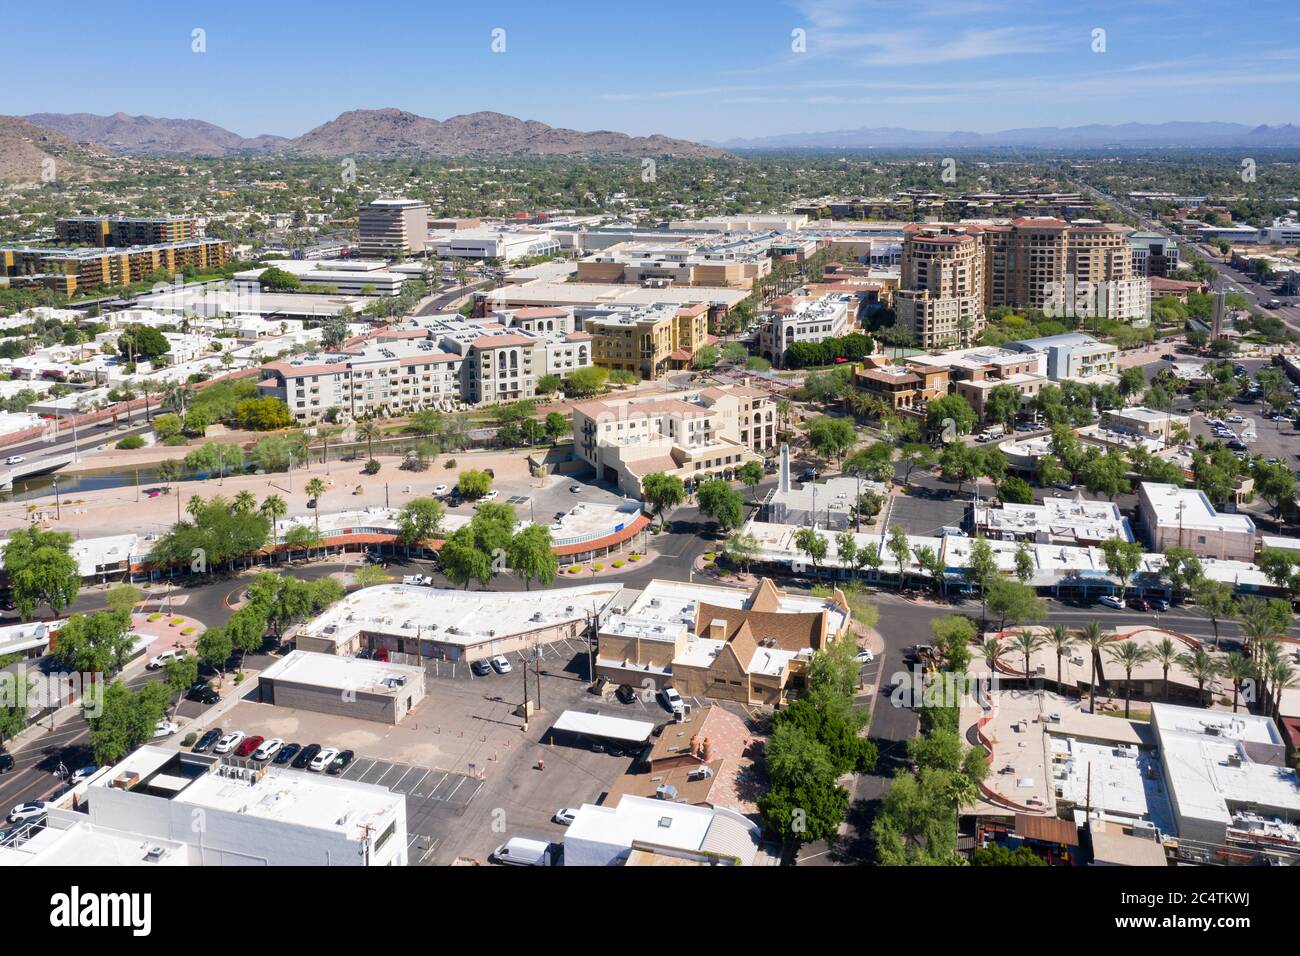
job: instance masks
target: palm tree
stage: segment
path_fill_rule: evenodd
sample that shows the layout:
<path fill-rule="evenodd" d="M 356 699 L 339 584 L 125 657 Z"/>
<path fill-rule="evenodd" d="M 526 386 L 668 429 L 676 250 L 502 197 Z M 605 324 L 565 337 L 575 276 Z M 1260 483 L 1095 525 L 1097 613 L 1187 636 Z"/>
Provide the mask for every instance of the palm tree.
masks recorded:
<path fill-rule="evenodd" d="M 1204 705 L 1204 686 L 1211 681 L 1218 672 L 1217 662 L 1204 649 L 1198 649 L 1193 652 L 1184 654 L 1179 658 L 1179 662 L 1198 684 L 1198 700 Z"/>
<path fill-rule="evenodd" d="M 1272 669 L 1271 678 L 1272 698 L 1271 711 L 1274 716 L 1279 714 L 1281 703 L 1281 697 L 1284 691 L 1295 684 L 1297 675 L 1296 667 L 1284 658 L 1280 658 Z"/>
<path fill-rule="evenodd" d="M 988 638 L 981 644 L 981 651 L 991 672 L 996 674 L 999 661 L 1011 649 L 995 638 Z"/>
<path fill-rule="evenodd" d="M 1273 637 L 1269 637 L 1256 644 L 1252 652 L 1252 658 L 1256 663 L 1256 671 L 1261 683 L 1260 691 L 1257 697 L 1265 702 L 1264 713 L 1268 715 L 1273 695 L 1273 687 L 1279 666 L 1284 663 L 1278 641 Z"/>
<path fill-rule="evenodd" d="M 1124 716 L 1127 720 L 1130 715 L 1130 706 L 1132 687 L 1132 672 L 1135 667 L 1147 660 L 1150 656 L 1148 649 L 1142 647 L 1132 640 L 1127 640 L 1118 644 L 1113 644 L 1106 649 L 1109 657 L 1125 669 L 1125 705 Z"/>
<path fill-rule="evenodd" d="M 1178 659 L 1181 653 L 1173 640 L 1166 636 L 1150 649 L 1150 658 L 1161 665 L 1164 685 L 1164 699 L 1168 702 L 1169 692 L 1168 672 L 1170 668 Z"/>
<path fill-rule="evenodd" d="M 1091 665 L 1089 713 L 1095 713 L 1096 676 L 1097 668 L 1097 657 L 1101 649 L 1113 636 L 1102 631 L 1099 624 L 1095 621 L 1089 621 L 1085 626 L 1081 636 L 1083 643 L 1089 648 Z"/>
<path fill-rule="evenodd" d="M 1073 649 L 1073 638 L 1065 624 L 1057 624 L 1052 627 L 1046 642 L 1054 649 L 1057 660 L 1057 690 L 1060 691 L 1062 687 L 1062 657 L 1070 653 Z"/>
<path fill-rule="evenodd" d="M 1031 679 L 1030 660 L 1032 655 L 1047 643 L 1042 636 L 1032 631 L 1026 629 L 1020 631 L 1011 641 L 1011 649 L 1022 655 L 1024 659 L 1024 670 L 1027 683 Z"/>
<path fill-rule="evenodd" d="M 193 518 L 197 520 L 204 504 L 203 499 L 198 495 L 193 495 L 187 501 L 185 511 Z"/>
<path fill-rule="evenodd" d="M 274 544 L 276 524 L 278 520 L 287 514 L 287 504 L 284 498 L 279 495 L 273 494 L 266 497 L 262 502 L 258 510 L 259 514 L 270 522 L 270 536 L 272 544 Z"/>
<path fill-rule="evenodd" d="M 368 420 L 358 424 L 356 428 L 356 435 L 367 442 L 368 458 L 373 458 L 373 440 L 382 434 L 381 429 L 374 421 Z"/>
<path fill-rule="evenodd" d="M 787 431 L 789 422 L 793 413 L 794 407 L 792 402 L 786 399 L 777 400 L 776 409 L 778 421 L 778 431 Z"/>
<path fill-rule="evenodd" d="M 1255 675 L 1255 667 L 1252 661 L 1239 652 L 1231 652 L 1220 665 L 1219 672 L 1233 683 L 1233 712 L 1237 713 L 1240 692 L 1244 683 Z"/>
<path fill-rule="evenodd" d="M 232 504 L 234 510 L 239 513 L 252 513 L 256 507 L 256 499 L 252 492 L 244 490 L 236 494 L 233 499 Z"/>
<path fill-rule="evenodd" d="M 305 489 L 310 498 L 314 500 L 314 510 L 315 526 L 317 535 L 319 538 L 319 516 L 321 508 L 321 498 L 325 492 L 326 486 L 323 480 L 318 477 L 314 477 L 306 483 Z"/>

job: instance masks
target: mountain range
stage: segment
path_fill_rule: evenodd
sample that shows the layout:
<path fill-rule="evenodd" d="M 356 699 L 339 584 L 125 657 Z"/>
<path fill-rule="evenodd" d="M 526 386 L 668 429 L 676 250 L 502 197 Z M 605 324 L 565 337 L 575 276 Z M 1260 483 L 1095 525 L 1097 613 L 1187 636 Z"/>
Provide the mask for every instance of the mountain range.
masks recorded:
<path fill-rule="evenodd" d="M 118 153 L 144 155 L 213 156 L 248 154 L 277 154 L 326 157 L 430 155 L 449 156 L 482 153 L 547 156 L 572 155 L 718 157 L 726 155 L 721 149 L 657 135 L 637 137 L 610 131 L 581 132 L 492 112 L 477 112 L 439 120 L 396 109 L 350 110 L 294 139 L 268 135 L 246 138 L 203 120 L 158 118 L 147 116 L 39 113 L 24 117 L 28 122 L 74 140 Z"/>
<path fill-rule="evenodd" d="M 705 143 L 731 151 L 740 150 L 908 148 L 984 148 L 1003 147 L 1085 149 L 1124 148 L 1181 148 L 1300 147 L 1300 126 L 1289 124 L 1252 126 L 1228 122 L 1171 122 L 1159 123 L 1094 124 L 1070 127 L 1036 127 L 1009 129 L 991 133 L 922 130 L 888 127 L 860 128 L 811 133 L 792 133 Z"/>
<path fill-rule="evenodd" d="M 61 178 L 79 178 L 96 175 L 93 166 L 107 158 L 96 149 L 81 145 L 70 138 L 17 117 L 0 116 L 0 181 L 32 182 L 49 175 Z"/>

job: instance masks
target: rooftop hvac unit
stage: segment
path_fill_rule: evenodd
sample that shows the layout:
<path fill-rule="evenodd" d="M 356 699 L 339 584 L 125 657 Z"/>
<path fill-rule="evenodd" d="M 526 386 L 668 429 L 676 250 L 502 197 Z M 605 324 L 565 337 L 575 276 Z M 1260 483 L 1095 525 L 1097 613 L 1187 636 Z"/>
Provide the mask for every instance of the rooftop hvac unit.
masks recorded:
<path fill-rule="evenodd" d="M 167 852 L 165 848 L 159 845 L 155 845 L 148 848 L 145 855 L 145 862 L 154 863 L 158 862 L 163 859 Z"/>

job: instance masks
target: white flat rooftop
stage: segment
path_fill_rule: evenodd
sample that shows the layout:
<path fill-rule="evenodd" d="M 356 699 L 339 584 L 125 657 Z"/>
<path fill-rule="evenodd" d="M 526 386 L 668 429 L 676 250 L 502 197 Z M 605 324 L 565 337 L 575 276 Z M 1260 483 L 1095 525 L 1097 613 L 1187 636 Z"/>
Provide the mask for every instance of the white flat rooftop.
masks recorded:
<path fill-rule="evenodd" d="M 362 589 L 345 597 L 299 631 L 308 636 L 340 641 L 361 630 L 472 646 L 494 638 L 500 639 L 570 622 L 584 622 L 593 610 L 600 613 L 619 593 L 622 585 L 611 583 L 570 588 L 541 590 L 525 593 L 441 589 L 412 585 L 388 584 Z"/>
<path fill-rule="evenodd" d="M 342 692 L 362 692 L 371 694 L 394 695 L 407 684 L 421 684 L 424 678 L 423 668 L 344 656 L 299 650 L 295 650 L 263 671 L 259 678 L 286 681 L 316 687 L 332 689 Z"/>

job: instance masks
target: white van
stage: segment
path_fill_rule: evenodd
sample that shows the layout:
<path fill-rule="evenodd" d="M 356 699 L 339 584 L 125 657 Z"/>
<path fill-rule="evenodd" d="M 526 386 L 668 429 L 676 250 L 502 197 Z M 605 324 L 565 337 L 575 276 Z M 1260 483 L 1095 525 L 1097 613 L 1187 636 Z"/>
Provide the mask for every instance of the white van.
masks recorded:
<path fill-rule="evenodd" d="M 551 846 L 548 842 L 524 838 L 511 838 L 492 852 L 489 859 L 499 864 L 525 866 L 549 866 L 554 865 Z"/>

